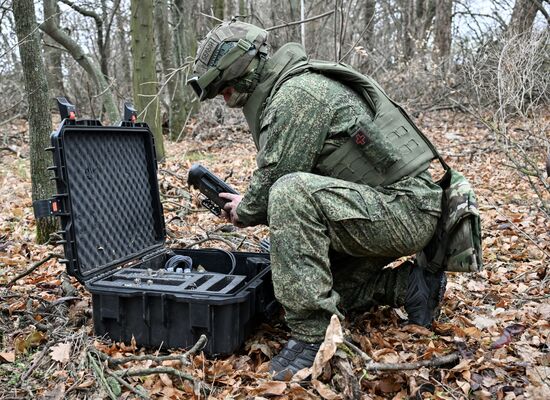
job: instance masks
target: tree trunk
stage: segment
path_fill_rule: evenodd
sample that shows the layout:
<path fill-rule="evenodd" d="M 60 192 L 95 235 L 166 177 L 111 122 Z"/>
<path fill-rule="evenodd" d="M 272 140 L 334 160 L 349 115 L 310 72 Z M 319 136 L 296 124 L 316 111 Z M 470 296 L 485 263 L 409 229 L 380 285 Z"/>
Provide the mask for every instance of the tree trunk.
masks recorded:
<path fill-rule="evenodd" d="M 435 46 L 433 54 L 436 61 L 443 62 L 449 58 L 450 54 L 452 39 L 452 18 L 453 0 L 437 0 L 436 5 L 434 29 L 435 29 L 435 35 L 434 44 Z"/>
<path fill-rule="evenodd" d="M 401 0 L 400 8 L 403 24 L 405 28 L 403 32 L 404 50 L 404 57 L 405 61 L 410 60 L 416 54 L 419 49 L 424 49 L 427 42 L 427 35 L 432 25 L 435 14 L 435 0 Z"/>
<path fill-rule="evenodd" d="M 120 68 L 115 68 L 114 72 L 118 85 L 123 85 L 124 87 L 123 93 L 131 93 L 131 74 L 130 57 L 126 56 L 120 57 Z M 119 13 L 116 17 L 116 22 L 117 26 L 116 33 L 116 37 L 118 48 L 126 52 L 130 45 L 127 36 L 125 28 L 127 25 L 126 15 Z"/>
<path fill-rule="evenodd" d="M 222 20 L 224 20 L 224 0 L 214 0 L 213 8 L 214 16 L 219 19 Z"/>
<path fill-rule="evenodd" d="M 369 71 L 373 66 L 371 61 L 372 57 L 372 53 L 374 49 L 374 30 L 375 20 L 376 0 L 365 0 L 363 11 L 364 13 L 364 24 L 368 24 L 365 32 L 364 37 L 365 48 L 367 52 L 367 57 L 361 64 L 361 70 L 365 72 Z"/>
<path fill-rule="evenodd" d="M 237 15 L 238 15 L 237 9 L 234 4 L 234 0 L 225 0 L 224 3 L 224 15 L 226 20 L 228 20 L 233 17 Z"/>
<path fill-rule="evenodd" d="M 169 137 L 173 140 L 177 139 L 183 131 L 186 118 L 184 92 L 185 77 L 182 71 L 178 71 L 172 38 L 168 23 L 169 19 L 167 0 L 157 0 L 155 11 L 156 29 L 160 55 L 163 72 L 163 81 L 168 94 L 169 117 Z"/>
<path fill-rule="evenodd" d="M 47 35 L 43 35 L 44 47 L 45 63 L 47 70 L 47 80 L 51 99 L 52 98 L 65 95 L 65 90 L 63 82 L 62 63 L 62 56 L 61 51 L 57 48 L 54 40 Z M 56 23 L 59 24 L 59 8 L 56 3 Z M 52 101 L 50 105 L 52 109 L 57 106 Z"/>
<path fill-rule="evenodd" d="M 55 19 L 51 17 L 55 14 L 55 0 L 44 0 L 44 21 L 41 25 L 40 28 L 58 43 L 62 45 L 68 51 L 78 64 L 82 66 L 85 71 L 90 75 L 97 87 L 98 91 L 102 94 L 104 105 L 110 120 L 113 123 L 119 119 L 119 113 L 114 101 L 111 91 L 107 82 L 100 69 L 84 51 L 77 42 L 76 42 L 56 24 Z"/>
<path fill-rule="evenodd" d="M 172 13 L 178 15 L 179 19 L 172 32 L 173 36 L 173 42 L 176 48 L 176 65 L 183 70 L 176 76 L 183 90 L 184 101 L 183 106 L 180 111 L 180 117 L 187 119 L 187 116 L 197 111 L 200 106 L 193 92 L 186 84 L 187 74 L 191 69 L 192 65 L 184 68 L 187 62 L 191 62 L 195 56 L 197 51 L 197 33 L 196 22 L 198 18 L 198 7 L 196 2 L 181 0 L 174 0 L 175 13 Z M 177 137 L 183 137 L 185 133 L 180 131 Z"/>
<path fill-rule="evenodd" d="M 153 0 L 131 0 L 131 50 L 133 61 L 133 87 L 134 101 L 137 109 L 140 113 L 140 119 L 144 120 L 149 126 L 154 135 L 157 158 L 159 161 L 164 159 L 164 147 L 161 123 L 156 72 L 155 47 L 153 23 Z"/>
<path fill-rule="evenodd" d="M 513 34 L 517 34 L 530 33 L 532 29 L 533 25 L 538 9 L 536 2 L 538 0 L 516 0 L 512 13 L 511 19 L 507 29 L 509 33 Z"/>
<path fill-rule="evenodd" d="M 13 3 L 13 12 L 15 20 L 15 24 L 24 76 L 28 105 L 32 191 L 32 201 L 50 198 L 54 193 L 54 187 L 47 169 L 52 164 L 51 155 L 43 150 L 49 146 L 49 136 L 51 132 L 51 117 L 48 105 L 48 88 L 46 74 L 42 58 L 38 33 L 33 0 L 18 0 Z M 50 233 L 56 232 L 58 222 L 53 218 L 43 218 L 37 222 L 37 234 L 36 239 L 38 243 L 45 243 L 49 238 Z"/>

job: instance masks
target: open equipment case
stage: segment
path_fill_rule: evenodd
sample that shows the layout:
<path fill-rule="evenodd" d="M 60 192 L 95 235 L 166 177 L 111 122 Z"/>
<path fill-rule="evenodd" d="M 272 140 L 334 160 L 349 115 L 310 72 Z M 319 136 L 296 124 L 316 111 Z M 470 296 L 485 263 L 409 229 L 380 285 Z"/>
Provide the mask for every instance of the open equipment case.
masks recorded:
<path fill-rule="evenodd" d="M 118 126 L 103 126 L 97 120 L 75 120 L 75 107 L 60 97 L 58 101 L 63 121 L 51 137 L 54 166 L 49 168 L 55 175 L 57 194 L 52 199 L 36 201 L 33 205 L 36 217 L 60 216 L 65 258 L 59 261 L 66 264 L 68 273 L 76 277 L 92 295 L 94 332 L 99 336 L 106 336 L 114 340 L 128 342 L 134 337 L 138 346 L 191 347 L 203 333 L 209 338 L 204 351 L 209 354 L 230 354 L 241 346 L 252 329 L 275 305 L 268 253 L 229 252 L 221 249 L 169 249 L 165 247 L 165 226 L 157 178 L 157 165 L 153 136 L 146 123 L 136 123 L 136 111 L 126 103 L 124 121 Z"/>

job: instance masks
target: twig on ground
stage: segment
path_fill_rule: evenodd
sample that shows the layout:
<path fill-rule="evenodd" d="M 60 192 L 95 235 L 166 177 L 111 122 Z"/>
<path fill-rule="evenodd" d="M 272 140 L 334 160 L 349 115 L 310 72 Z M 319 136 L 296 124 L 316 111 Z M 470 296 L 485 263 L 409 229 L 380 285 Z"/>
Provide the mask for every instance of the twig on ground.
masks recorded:
<path fill-rule="evenodd" d="M 458 400 L 462 397 L 460 393 L 459 392 L 459 397 L 458 397 L 454 395 L 458 392 L 451 387 L 438 380 L 433 377 L 431 377 L 431 379 L 442 387 L 454 400 Z"/>
<path fill-rule="evenodd" d="M 343 343 L 348 347 L 357 353 L 365 362 L 369 363 L 373 361 L 371 357 L 369 356 L 358 347 L 352 343 L 348 340 L 344 339 L 344 341 Z"/>
<path fill-rule="evenodd" d="M 123 386 L 125 387 L 138 396 L 143 399 L 149 399 L 151 398 L 149 394 L 140 386 L 138 389 L 138 387 L 134 387 L 129 383 L 127 382 L 114 372 L 107 369 L 106 372 L 108 375 L 112 377 Z"/>
<path fill-rule="evenodd" d="M 8 282 L 5 286 L 9 286 L 13 285 L 16 281 L 30 274 L 31 273 L 46 262 L 53 258 L 58 258 L 63 257 L 59 254 L 53 253 L 49 253 L 45 258 L 39 261 L 34 264 L 28 269 L 22 273 L 18 275 Z"/>
<path fill-rule="evenodd" d="M 459 360 L 459 353 L 452 353 L 445 356 L 433 358 L 429 360 L 424 360 L 412 363 L 370 363 L 363 366 L 363 369 L 367 371 L 393 371 L 410 370 L 414 370 L 418 369 L 422 367 L 438 367 L 455 362 Z"/>
<path fill-rule="evenodd" d="M 188 381 L 194 382 L 194 378 L 190 375 L 182 372 L 174 368 L 170 367 L 157 367 L 155 368 L 131 369 L 118 371 L 114 372 L 120 377 L 133 376 L 143 376 L 156 374 L 160 374 L 164 373 L 174 375 L 181 378 L 185 380 L 190 380 Z"/>
<path fill-rule="evenodd" d="M 233 251 L 235 251 L 236 247 L 234 243 L 229 240 L 219 236 L 215 236 L 211 235 L 201 239 L 186 245 L 184 248 L 190 248 L 196 245 L 198 245 L 208 241 L 220 241 L 230 246 Z"/>
<path fill-rule="evenodd" d="M 23 114 L 19 113 L 5 120 L 0 122 L 0 126 L 4 125 L 11 122 L 12 121 L 21 117 L 23 117 Z M 14 151 L 10 148 L 2 148 L 4 149 Z"/>
<path fill-rule="evenodd" d="M 164 169 L 159 169 L 158 172 L 161 173 L 167 174 L 175 177 L 181 180 L 186 182 L 188 180 L 183 176 L 181 175 L 171 171 Z"/>
<path fill-rule="evenodd" d="M 49 350 L 54 343 L 47 343 L 44 348 L 38 355 L 29 368 L 22 374 L 20 379 L 19 381 L 19 385 L 20 385 L 24 382 L 31 376 L 35 369 L 39 366 L 46 355 L 48 350 Z"/>
<path fill-rule="evenodd" d="M 0 147 L 0 151 L 3 150 L 8 151 L 16 155 L 18 158 L 25 159 L 25 157 L 17 150 L 13 148 L 8 146 L 3 146 L 5 147 Z"/>
<path fill-rule="evenodd" d="M 136 361 L 152 361 L 156 362 L 160 364 L 164 361 L 175 360 L 181 361 L 184 365 L 188 362 L 187 359 L 190 356 L 203 349 L 207 342 L 207 337 L 203 334 L 193 346 L 185 353 L 180 355 L 176 355 L 156 356 L 152 354 L 146 355 L 133 356 L 129 356 L 118 358 L 113 358 L 108 356 L 100 351 L 96 351 L 96 353 L 102 360 L 107 362 L 112 365 L 121 365 L 129 362 Z"/>
<path fill-rule="evenodd" d="M 88 355 L 88 359 L 94 372 L 98 378 L 99 380 L 99 384 L 104 387 L 108 394 L 111 399 L 116 400 L 117 396 L 113 393 L 111 388 L 108 382 L 107 382 L 103 373 L 103 371 L 94 358 L 92 354 L 89 351 Z"/>

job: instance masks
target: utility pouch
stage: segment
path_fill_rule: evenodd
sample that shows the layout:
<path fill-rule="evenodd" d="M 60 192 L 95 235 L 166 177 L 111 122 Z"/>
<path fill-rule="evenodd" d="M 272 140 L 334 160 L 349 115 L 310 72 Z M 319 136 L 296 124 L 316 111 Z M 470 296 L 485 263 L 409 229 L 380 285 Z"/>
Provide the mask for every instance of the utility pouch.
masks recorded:
<path fill-rule="evenodd" d="M 481 230 L 480 217 L 474 192 L 468 180 L 458 171 L 448 168 L 443 178 L 437 183 L 443 188 L 442 214 L 438 223 L 435 234 L 427 246 L 417 254 L 417 263 L 432 272 L 443 270 L 454 272 L 479 272 L 482 266 Z"/>

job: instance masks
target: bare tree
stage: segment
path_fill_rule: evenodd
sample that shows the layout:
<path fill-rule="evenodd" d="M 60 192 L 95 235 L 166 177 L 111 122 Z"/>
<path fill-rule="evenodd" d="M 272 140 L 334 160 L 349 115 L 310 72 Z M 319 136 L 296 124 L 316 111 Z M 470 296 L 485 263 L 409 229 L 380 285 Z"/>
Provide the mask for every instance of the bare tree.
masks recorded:
<path fill-rule="evenodd" d="M 536 14 L 540 10 L 537 3 L 542 4 L 537 0 L 516 0 L 512 13 L 511 19 L 508 28 L 509 33 L 515 34 L 524 33 L 530 33 L 532 29 Z"/>
<path fill-rule="evenodd" d="M 167 91 L 169 115 L 168 119 L 169 125 L 169 136 L 173 139 L 177 139 L 183 131 L 186 118 L 186 111 L 184 93 L 185 77 L 182 71 L 178 67 L 174 50 L 172 33 L 169 28 L 167 21 L 170 21 L 168 10 L 168 4 L 167 0 L 157 0 L 155 7 L 156 34 L 159 46 L 159 50 L 163 74 L 163 86 Z"/>
<path fill-rule="evenodd" d="M 425 48 L 427 41 L 427 35 L 432 25 L 433 20 L 435 16 L 435 0 L 415 0 L 417 1 L 400 0 L 400 11 L 403 25 L 405 30 L 403 39 L 404 45 L 404 57 L 406 61 L 413 57 L 417 50 Z"/>
<path fill-rule="evenodd" d="M 32 188 L 32 201 L 50 198 L 55 192 L 47 170 L 52 161 L 50 155 L 43 150 L 48 146 L 51 129 L 51 117 L 48 105 L 48 88 L 45 69 L 41 55 L 41 49 L 38 34 L 33 0 L 18 0 L 13 3 L 13 13 L 24 75 L 28 106 L 28 111 L 30 146 Z M 57 224 L 54 218 L 43 218 L 37 222 L 37 242 L 44 243 L 49 239 L 49 235 L 57 230 Z"/>
<path fill-rule="evenodd" d="M 453 0 L 437 0 L 435 7 L 435 17 L 434 26 L 435 34 L 433 56 L 434 54 L 434 59 L 441 62 L 448 59 L 451 52 L 452 34 L 452 20 Z"/>
<path fill-rule="evenodd" d="M 65 90 L 63 82 L 62 61 L 62 56 L 61 51 L 56 42 L 47 35 L 43 35 L 44 49 L 45 60 L 46 62 L 48 86 L 52 97 L 60 96 L 65 94 Z M 56 21 L 56 24 L 59 24 L 59 17 L 60 13 L 58 5 L 56 3 L 56 11 L 53 17 Z M 55 107 L 54 102 L 51 102 L 51 106 Z"/>
<path fill-rule="evenodd" d="M 158 82 L 156 74 L 155 43 L 154 38 L 153 17 L 154 9 L 153 0 L 131 0 L 131 49 L 133 61 L 133 85 L 134 101 L 137 108 L 140 112 L 140 116 L 149 126 L 154 135 L 157 158 L 161 161 L 164 157 L 164 147 L 161 123 L 158 90 Z"/>
<path fill-rule="evenodd" d="M 82 47 L 57 25 L 54 17 L 56 2 L 55 0 L 43 0 L 45 21 L 40 26 L 42 30 L 58 43 L 62 45 L 71 55 L 75 60 L 88 73 L 95 83 L 103 99 L 105 108 L 110 120 L 113 122 L 119 119 L 119 113 L 114 101 L 111 90 L 102 72 L 88 54 L 84 51 Z"/>

